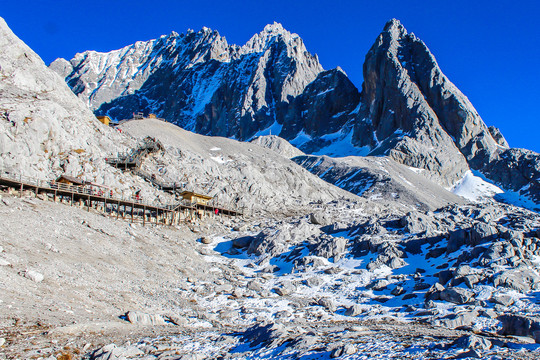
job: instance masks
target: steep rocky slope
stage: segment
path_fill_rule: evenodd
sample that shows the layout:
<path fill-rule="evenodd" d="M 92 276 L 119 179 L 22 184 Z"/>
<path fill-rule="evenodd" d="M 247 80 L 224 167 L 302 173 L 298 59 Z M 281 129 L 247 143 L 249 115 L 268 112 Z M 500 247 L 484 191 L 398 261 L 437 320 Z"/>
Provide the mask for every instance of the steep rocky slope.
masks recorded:
<path fill-rule="evenodd" d="M 0 18 L 0 78 L 0 169 L 17 176 L 26 176 L 33 179 L 54 180 L 62 173 L 109 186 L 117 196 L 123 192 L 127 195 L 141 189 L 146 198 L 155 198 L 156 194 L 144 181 L 119 171 L 106 164 L 104 158 L 135 146 L 135 141 L 100 123 L 84 103 L 77 98 L 62 79 L 45 65 L 41 59 L 10 30 L 4 20 Z M 169 201 L 167 195 L 159 194 L 163 201 Z"/>
<path fill-rule="evenodd" d="M 323 156 L 297 156 L 293 160 L 326 181 L 365 198 L 375 201 L 384 199 L 397 202 L 412 209 L 434 210 L 450 204 L 464 204 L 466 200 L 453 194 L 437 184 L 426 179 L 418 169 L 411 169 L 388 158 L 372 157 L 356 157 L 334 158 Z"/>
<path fill-rule="evenodd" d="M 161 141 L 166 146 L 166 151 L 147 160 L 143 166 L 143 170 L 156 175 L 162 181 L 168 183 L 177 183 L 185 189 L 213 196 L 214 201 L 223 205 L 244 209 L 247 214 L 259 213 L 288 215 L 307 212 L 313 202 L 327 202 L 340 198 L 361 200 L 354 195 L 322 180 L 275 151 L 253 144 L 220 137 L 208 137 L 192 133 L 167 122 L 153 119 L 128 121 L 120 126 L 122 130 L 137 138 L 151 136 Z"/>
<path fill-rule="evenodd" d="M 250 141 L 253 143 L 263 147 L 274 151 L 287 158 L 292 158 L 296 156 L 305 155 L 303 152 L 298 149 L 282 138 L 275 135 L 258 136 Z"/>
<path fill-rule="evenodd" d="M 397 20 L 391 20 L 385 27 L 366 56 L 364 67 L 364 82 L 362 90 L 363 107 L 361 114 L 362 121 L 356 124 L 353 141 L 358 145 L 366 145 L 373 149 L 371 155 L 387 155 L 402 163 L 427 170 L 443 185 L 454 184 L 469 168 L 481 171 L 489 179 L 509 190 L 517 191 L 538 203 L 540 197 L 538 180 L 540 173 L 539 155 L 530 151 L 518 149 L 509 149 L 506 141 L 498 129 L 487 127 L 470 102 L 448 79 L 442 72 L 433 56 L 425 44 L 413 34 L 409 34 Z"/>
<path fill-rule="evenodd" d="M 83 103 L 77 99 L 58 75 L 47 68 L 40 58 L 11 32 L 4 20 L 0 18 L 0 46 L 2 50 L 0 57 L 0 75 L 2 79 L 0 83 L 0 158 L 2 167 L 28 175 L 46 177 L 63 170 L 73 170 L 77 176 L 82 167 L 100 166 L 92 159 L 103 155 L 102 149 L 110 149 L 114 151 L 121 149 L 122 138 L 113 130 L 101 124 Z"/>

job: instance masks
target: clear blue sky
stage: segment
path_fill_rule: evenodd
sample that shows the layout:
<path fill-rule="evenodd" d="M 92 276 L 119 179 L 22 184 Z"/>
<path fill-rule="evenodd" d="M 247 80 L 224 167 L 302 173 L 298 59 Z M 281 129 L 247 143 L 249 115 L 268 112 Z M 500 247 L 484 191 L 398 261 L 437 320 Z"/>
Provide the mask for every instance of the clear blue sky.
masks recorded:
<path fill-rule="evenodd" d="M 475 0 L 376 1 L 348 0 L 319 1 L 315 0 L 231 1 L 116 0 L 70 1 L 64 0 L 0 0 L 0 14 L 15 33 L 41 56 L 47 64 L 59 57 L 70 59 L 77 52 L 88 50 L 107 51 L 119 48 L 140 40 L 148 40 L 173 31 L 184 32 L 189 28 L 197 30 L 204 26 L 217 30 L 231 43 L 242 44 L 267 24 L 276 21 L 281 23 L 290 31 L 298 33 L 304 40 L 309 51 L 317 54 L 326 70 L 340 65 L 360 89 L 362 81 L 362 65 L 366 54 L 387 20 L 395 17 L 425 42 L 434 54 L 444 73 L 467 95 L 486 123 L 500 128 L 512 147 L 528 148 L 540 152 L 540 117 L 538 108 L 540 101 L 540 1 L 532 0 L 493 1 Z"/>

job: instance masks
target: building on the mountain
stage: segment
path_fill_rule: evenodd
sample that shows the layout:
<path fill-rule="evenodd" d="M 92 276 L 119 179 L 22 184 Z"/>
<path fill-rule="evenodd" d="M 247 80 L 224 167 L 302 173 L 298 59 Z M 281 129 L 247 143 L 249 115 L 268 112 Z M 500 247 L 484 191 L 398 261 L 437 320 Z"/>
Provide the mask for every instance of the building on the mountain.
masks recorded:
<path fill-rule="evenodd" d="M 195 203 L 203 205 L 207 205 L 207 203 L 213 198 L 210 196 L 204 195 L 189 191 L 183 191 L 180 195 L 185 199 L 191 202 L 191 203 Z"/>
<path fill-rule="evenodd" d="M 84 180 L 70 176 L 66 175 L 61 175 L 60 177 L 56 179 L 56 182 L 70 185 L 85 185 L 86 183 Z"/>
<path fill-rule="evenodd" d="M 110 125 L 111 121 L 111 119 L 107 116 L 97 116 L 97 119 L 104 124 L 108 126 Z"/>

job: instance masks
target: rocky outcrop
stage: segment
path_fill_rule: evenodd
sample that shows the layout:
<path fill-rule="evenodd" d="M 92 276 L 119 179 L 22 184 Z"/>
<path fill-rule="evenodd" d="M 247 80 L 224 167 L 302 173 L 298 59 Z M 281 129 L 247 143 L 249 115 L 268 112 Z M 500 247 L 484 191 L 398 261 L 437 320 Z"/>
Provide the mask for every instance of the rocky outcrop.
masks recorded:
<path fill-rule="evenodd" d="M 508 143 L 501 132 L 500 129 L 493 126 L 490 126 L 488 129 L 492 137 L 497 143 L 499 145 L 506 148 L 509 148 L 509 144 Z"/>
<path fill-rule="evenodd" d="M 316 139 L 328 134 L 339 132 L 353 118 L 354 110 L 358 107 L 360 95 L 357 89 L 340 67 L 332 70 L 321 72 L 316 79 L 307 86 L 303 92 L 288 104 L 282 121 L 283 125 L 281 136 L 288 139 L 294 139 L 302 130 L 306 136 Z"/>
<path fill-rule="evenodd" d="M 172 70 L 179 67 L 188 68 L 210 60 L 223 61 L 229 61 L 236 48 L 229 48 L 225 39 L 215 32 L 205 28 L 199 32 L 188 31 L 185 35 L 174 32 L 146 42 L 141 41 L 121 49 L 105 53 L 90 51 L 76 54 L 68 63 L 65 59 L 58 59 L 51 63 L 50 67 L 64 77 L 71 89 L 94 110 L 98 109 L 102 104 L 113 101 L 118 98 L 132 95 L 139 90 L 154 74 L 165 75 L 164 70 Z M 154 96 L 159 94 L 159 89 L 155 90 Z M 144 109 L 130 109 L 134 111 L 139 111 Z M 164 85 L 170 85 L 170 80 Z"/>
<path fill-rule="evenodd" d="M 442 73 L 434 58 L 423 42 L 413 34 L 409 34 L 397 20 L 392 20 L 387 24 L 366 56 L 364 67 L 364 83 L 362 89 L 364 120 L 357 125 L 354 139 L 358 145 L 368 145 L 376 149 L 372 152 L 380 155 L 385 154 L 407 165 L 428 170 L 441 183 L 447 185 L 451 184 L 461 177 L 468 168 L 467 159 L 476 155 L 472 148 L 495 148 L 495 143 L 479 116 L 466 98 Z M 473 146 L 478 140 L 482 139 L 481 144 Z"/>
<path fill-rule="evenodd" d="M 392 201 L 398 199 L 403 204 L 408 204 L 422 210 L 432 210 L 450 203 L 462 203 L 462 199 L 406 167 L 392 160 L 378 157 L 358 157 L 332 158 L 325 156 L 311 156 L 306 155 L 293 158 L 292 160 L 326 181 L 350 192 L 369 199 L 386 199 Z M 418 191 L 421 187 L 422 191 Z"/>
<path fill-rule="evenodd" d="M 373 155 L 387 155 L 404 164 L 427 170 L 434 180 L 444 185 L 450 185 L 460 178 L 469 167 L 484 174 L 487 178 L 506 189 L 518 192 L 538 203 L 540 199 L 540 159 L 538 154 L 523 149 L 511 149 L 499 130 L 493 127 L 488 128 L 466 96 L 454 86 L 442 72 L 435 59 L 425 44 L 413 34 L 407 32 L 400 22 L 394 19 L 388 22 L 367 55 L 364 65 L 364 83 L 362 89 L 362 109 L 359 120 L 355 124 L 354 143 L 359 146 L 371 146 Z"/>
<path fill-rule="evenodd" d="M 540 211 L 540 179 L 540 154 L 528 150 L 515 148 L 511 148 L 495 154 L 488 162 L 483 164 L 480 170 L 491 180 L 500 185 L 504 188 L 515 192 L 532 200 L 535 204 L 527 204 L 532 208 Z"/>
<path fill-rule="evenodd" d="M 250 142 L 260 146 L 266 148 L 270 149 L 287 158 L 292 158 L 298 156 L 305 155 L 302 151 L 293 146 L 288 142 L 284 139 L 275 135 L 268 135 L 264 136 L 260 136 L 255 138 Z"/>
<path fill-rule="evenodd" d="M 536 317 L 516 315 L 503 315 L 498 318 L 502 322 L 502 327 L 501 334 L 503 335 L 526 336 L 534 338 L 536 343 L 540 343 L 540 318 Z"/>

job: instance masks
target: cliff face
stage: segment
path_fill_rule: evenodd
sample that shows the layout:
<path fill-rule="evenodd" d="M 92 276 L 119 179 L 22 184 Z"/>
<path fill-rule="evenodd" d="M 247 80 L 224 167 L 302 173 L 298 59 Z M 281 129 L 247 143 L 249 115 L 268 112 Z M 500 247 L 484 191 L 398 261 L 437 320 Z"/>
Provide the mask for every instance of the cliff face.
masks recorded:
<path fill-rule="evenodd" d="M 77 55 L 69 62 L 73 69 L 65 79 L 76 94 L 87 101 L 96 114 L 106 114 L 115 119 L 131 118 L 133 112 L 154 113 L 187 129 L 201 133 L 246 139 L 275 122 L 277 105 L 301 94 L 306 86 L 315 79 L 322 68 L 316 57 L 308 53 L 300 37 L 287 31 L 279 24 L 271 24 L 247 42 L 244 46 L 228 45 L 225 38 L 208 29 L 179 35 L 175 33 L 147 42 L 140 42 L 117 51 L 106 53 L 87 52 Z M 67 74 L 65 60 L 59 59 L 50 66 L 63 75 Z"/>
<path fill-rule="evenodd" d="M 364 65 L 364 82 L 362 90 L 364 120 L 357 128 L 355 139 L 358 144 L 375 147 L 373 154 L 387 154 L 399 161 L 408 165 L 428 170 L 445 185 L 451 185 L 468 170 L 468 162 L 475 162 L 483 148 L 488 152 L 496 151 L 497 146 L 484 123 L 468 100 L 446 77 L 441 71 L 434 58 L 424 43 L 412 34 L 408 34 L 404 27 L 396 20 L 391 20 L 384 28 L 367 55 Z"/>
<path fill-rule="evenodd" d="M 360 95 L 357 89 L 341 69 L 337 69 L 321 72 L 317 78 L 305 88 L 304 92 L 289 103 L 283 115 L 283 127 L 281 136 L 287 139 L 294 139 L 302 131 L 311 137 L 316 138 L 340 131 L 353 117 L 354 110 L 358 107 Z"/>
<path fill-rule="evenodd" d="M 538 190 L 538 154 L 523 149 L 510 149 L 503 135 L 495 128 L 488 128 L 466 96 L 454 86 L 442 72 L 426 45 L 413 34 L 409 34 L 397 20 L 390 20 L 367 55 L 364 65 L 364 82 L 362 90 L 362 121 L 357 122 L 354 140 L 358 145 L 368 145 L 373 149 L 371 155 L 387 155 L 402 163 L 429 171 L 438 182 L 444 185 L 451 185 L 469 169 L 477 170 L 493 181 L 507 189 L 519 192 L 540 201 Z"/>

